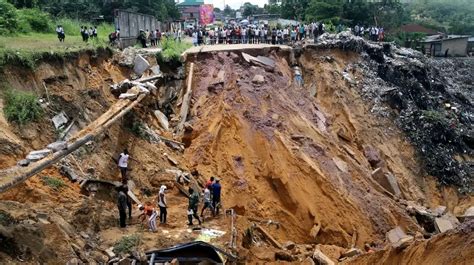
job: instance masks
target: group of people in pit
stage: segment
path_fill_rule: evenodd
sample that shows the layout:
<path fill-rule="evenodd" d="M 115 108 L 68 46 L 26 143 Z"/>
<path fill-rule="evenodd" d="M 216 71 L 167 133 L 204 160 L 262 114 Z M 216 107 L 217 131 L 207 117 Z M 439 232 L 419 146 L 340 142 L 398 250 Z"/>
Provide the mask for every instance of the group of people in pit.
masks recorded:
<path fill-rule="evenodd" d="M 188 221 L 188 225 L 193 226 L 193 219 L 196 219 L 201 226 L 203 216 L 207 209 L 211 212 L 212 216 L 218 216 L 221 202 L 221 193 L 222 187 L 219 179 L 212 177 L 206 182 L 202 194 L 190 187 L 188 191 L 189 193 L 187 213 Z M 119 155 L 118 164 L 122 177 L 122 186 L 118 187 L 118 197 L 119 223 L 121 228 L 126 228 L 127 211 L 128 209 L 128 218 L 132 219 L 132 206 L 131 199 L 128 195 L 128 186 L 126 185 L 128 181 L 127 175 L 128 165 L 128 160 L 135 160 L 129 154 L 127 148 Z M 138 208 L 141 212 L 139 218 L 142 223 L 148 218 L 148 227 L 150 231 L 155 232 L 157 231 L 156 220 L 159 214 L 161 224 L 166 224 L 167 218 L 167 211 L 168 205 L 166 197 L 166 193 L 167 187 L 163 184 L 160 188 L 156 201 L 156 205 L 159 209 L 159 212 L 153 204 L 149 203 L 142 205 L 138 205 Z M 199 215 L 198 209 L 201 196 L 203 199 L 203 206 Z"/>

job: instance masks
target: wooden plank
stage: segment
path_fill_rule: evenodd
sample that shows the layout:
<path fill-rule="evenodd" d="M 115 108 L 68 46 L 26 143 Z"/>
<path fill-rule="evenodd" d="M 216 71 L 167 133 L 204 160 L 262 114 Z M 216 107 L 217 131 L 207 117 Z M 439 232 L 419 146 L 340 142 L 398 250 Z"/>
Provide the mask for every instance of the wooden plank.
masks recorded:
<path fill-rule="evenodd" d="M 189 74 L 188 75 L 187 88 L 186 92 L 183 97 L 180 114 L 180 121 L 177 127 L 177 131 L 180 135 L 182 133 L 184 128 L 184 124 L 186 121 L 189 110 L 192 93 L 192 80 L 194 67 L 194 63 L 191 63 L 190 68 Z"/>
<path fill-rule="evenodd" d="M 175 182 L 176 185 L 181 192 L 188 197 L 191 195 L 189 193 L 183 185 L 177 182 Z"/>
<path fill-rule="evenodd" d="M 273 246 L 279 249 L 283 249 L 282 245 L 262 227 L 260 225 L 256 224 L 255 225 L 255 229 L 256 229 L 261 232 L 262 236 L 263 234 Z"/>
<path fill-rule="evenodd" d="M 144 83 L 158 79 L 164 76 L 161 75 L 156 75 L 154 76 L 142 78 L 135 80 L 137 82 Z"/>
<path fill-rule="evenodd" d="M 130 189 L 127 193 L 128 196 L 138 205 L 143 204 L 140 201 Z"/>

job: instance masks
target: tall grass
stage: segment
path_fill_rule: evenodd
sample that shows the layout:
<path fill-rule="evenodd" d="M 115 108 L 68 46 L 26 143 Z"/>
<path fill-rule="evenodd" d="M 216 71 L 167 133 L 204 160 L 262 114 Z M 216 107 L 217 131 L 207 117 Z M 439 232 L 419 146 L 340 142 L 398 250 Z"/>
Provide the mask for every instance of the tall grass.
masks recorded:
<path fill-rule="evenodd" d="M 3 111 L 8 121 L 12 122 L 16 122 L 20 124 L 25 124 L 29 122 L 34 121 L 40 118 L 43 114 L 43 110 L 40 105 L 37 97 L 33 93 L 10 89 L 11 90 L 7 90 L 4 96 L 4 107 Z"/>
<path fill-rule="evenodd" d="M 176 65 L 180 63 L 180 57 L 181 55 L 184 51 L 192 46 L 189 42 L 185 42 L 183 41 L 179 42 L 175 40 L 172 38 L 163 38 L 161 42 L 162 51 L 156 55 L 157 59 L 157 60 L 160 64 L 167 63 L 172 65 Z"/>
<path fill-rule="evenodd" d="M 95 26 L 90 23 L 74 19 L 64 18 L 60 18 L 55 21 L 56 26 L 57 25 L 61 25 L 63 28 L 65 32 L 66 36 L 80 36 L 80 30 L 81 26 L 86 26 L 89 30 L 89 28 Z M 96 25 L 99 37 L 108 37 L 108 33 L 109 34 L 115 30 L 114 26 L 112 24 L 106 23 L 102 23 L 98 25 Z"/>

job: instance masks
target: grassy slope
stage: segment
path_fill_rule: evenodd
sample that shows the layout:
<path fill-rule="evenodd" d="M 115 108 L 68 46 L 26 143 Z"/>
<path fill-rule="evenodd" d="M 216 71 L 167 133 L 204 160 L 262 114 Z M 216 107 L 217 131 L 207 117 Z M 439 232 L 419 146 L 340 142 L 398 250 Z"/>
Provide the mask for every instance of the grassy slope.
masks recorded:
<path fill-rule="evenodd" d="M 0 36 L 0 66 L 11 63 L 20 63 L 26 66 L 33 67 L 36 60 L 41 58 L 43 53 L 55 54 L 60 56 L 67 53 L 83 50 L 93 50 L 100 47 L 105 47 L 108 42 L 108 34 L 114 30 L 113 25 L 109 24 L 102 24 L 98 26 L 98 40 L 92 40 L 90 39 L 88 43 L 83 42 L 80 33 L 80 23 L 69 22 L 69 23 L 65 25 L 66 35 L 65 43 L 60 43 L 55 32 L 47 33 L 34 33 L 22 34 L 11 36 Z M 67 21 L 60 21 L 66 23 Z"/>

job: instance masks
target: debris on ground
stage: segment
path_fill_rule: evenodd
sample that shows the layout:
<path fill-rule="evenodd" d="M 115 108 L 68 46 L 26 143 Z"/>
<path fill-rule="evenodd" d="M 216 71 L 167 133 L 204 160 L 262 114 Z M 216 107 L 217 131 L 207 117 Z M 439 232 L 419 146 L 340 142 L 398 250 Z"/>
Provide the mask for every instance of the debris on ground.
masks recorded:
<path fill-rule="evenodd" d="M 62 110 L 59 114 L 55 115 L 52 119 L 52 121 L 56 129 L 58 130 L 64 125 L 68 123 L 68 119 L 65 112 L 63 111 Z"/>
<path fill-rule="evenodd" d="M 388 241 L 393 247 L 402 249 L 407 247 L 414 239 L 414 237 L 408 235 L 403 231 L 401 227 L 397 226 L 397 227 L 387 232 L 386 236 Z"/>

